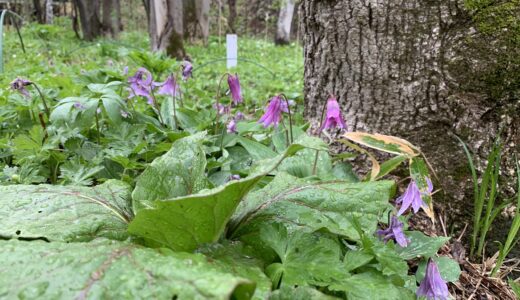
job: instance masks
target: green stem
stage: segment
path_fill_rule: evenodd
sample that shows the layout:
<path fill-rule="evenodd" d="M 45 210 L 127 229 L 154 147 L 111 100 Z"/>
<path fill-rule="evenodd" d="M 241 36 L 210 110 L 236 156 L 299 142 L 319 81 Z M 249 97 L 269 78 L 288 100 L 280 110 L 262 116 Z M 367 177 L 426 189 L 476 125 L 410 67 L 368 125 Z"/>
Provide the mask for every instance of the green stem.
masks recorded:
<path fill-rule="evenodd" d="M 327 102 L 326 100 L 323 106 L 320 121 L 318 136 L 318 138 L 321 138 L 321 134 L 322 132 L 321 127 L 322 129 L 326 108 Z M 315 158 L 313 166 L 312 174 L 316 176 L 318 157 L 319 159 L 319 152 L 320 151 L 316 150 Z"/>
<path fill-rule="evenodd" d="M 226 72 L 220 77 L 218 86 L 216 102 L 216 110 L 215 129 L 215 134 L 219 133 L 218 132 L 219 124 L 220 113 L 219 113 L 220 95 L 221 86 L 224 76 L 228 75 L 230 74 Z"/>
<path fill-rule="evenodd" d="M 96 122 L 97 136 L 97 141 L 100 146 L 100 130 L 99 119 L 97 110 L 96 108 L 95 117 Z"/>
<path fill-rule="evenodd" d="M 286 101 L 289 118 L 289 124 L 290 140 L 291 144 L 294 142 L 293 137 L 292 120 L 292 116 L 290 108 L 290 104 L 288 99 L 285 94 L 284 95 L 283 93 L 279 95 L 284 98 L 285 102 Z"/>
<path fill-rule="evenodd" d="M 162 126 L 166 125 L 165 124 L 161 115 L 160 107 L 159 106 L 157 102 L 156 98 L 154 94 L 153 89 L 150 90 L 153 101 L 153 105 L 158 114 L 159 120 Z"/>
<path fill-rule="evenodd" d="M 39 87 L 34 83 L 31 84 L 34 86 L 38 93 L 42 101 L 45 111 L 46 114 L 48 119 L 50 119 L 50 111 L 47 104 L 44 96 Z"/>

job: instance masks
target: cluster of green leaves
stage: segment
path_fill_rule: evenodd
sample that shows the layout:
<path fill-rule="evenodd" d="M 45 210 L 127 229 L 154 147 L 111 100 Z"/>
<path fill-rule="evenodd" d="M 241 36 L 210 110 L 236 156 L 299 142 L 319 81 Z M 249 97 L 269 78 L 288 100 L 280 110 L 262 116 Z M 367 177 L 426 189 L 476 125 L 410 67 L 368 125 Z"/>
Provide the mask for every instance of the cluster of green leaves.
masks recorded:
<path fill-rule="evenodd" d="M 101 42 L 78 50 L 94 58 L 82 66 L 89 70 L 80 73 L 74 52 L 67 54 L 66 47 L 52 57 L 53 65 L 47 73 L 48 63 L 33 57 L 27 65 L 20 65 L 20 72 L 43 87 L 45 98 L 53 99 L 50 119 L 40 114 L 43 110 L 37 94 L 29 98 L 5 89 L 0 96 L 1 119 L 0 159 L 2 166 L 0 193 L 0 257 L 4 265 L 0 277 L 0 295 L 10 298 L 75 298 L 284 299 L 295 296 L 302 299 L 414 299 L 417 284 L 424 276 L 425 258 L 434 256 L 448 238 L 426 236 L 420 232 L 406 231 L 411 244 L 402 249 L 391 241 L 384 243 L 374 234 L 379 225 L 386 223 L 393 208 L 388 202 L 395 195 L 395 182 L 381 179 L 403 161 L 409 159 L 411 173 L 421 189 L 425 188 L 426 167 L 415 147 L 398 138 L 365 134 L 345 137 L 366 146 L 395 154 L 394 158 L 378 166 L 374 176 L 360 180 L 341 155 L 333 157 L 324 141 L 304 134 L 308 125 L 301 122 L 301 110 L 297 109 L 290 144 L 287 127 L 264 128 L 256 122 L 264 98 L 278 90 L 299 91 L 302 83 L 277 70 L 296 67 L 279 58 L 272 70 L 278 77 L 246 76 L 259 71 L 255 65 L 240 73 L 245 102 L 231 110 L 244 112 L 246 119 L 238 122 L 236 133 L 225 133 L 225 126 L 231 115 L 221 115 L 217 124 L 214 108 L 218 68 L 194 61 L 194 78 L 180 84 L 183 94 L 174 110 L 171 97 L 156 95 L 157 106 L 148 105 L 143 98 L 127 99 L 126 79 L 122 72 L 127 56 L 137 65 L 149 68 L 157 79 L 179 71 L 179 64 L 158 55 Z M 60 30 L 52 26 L 36 26 L 31 29 L 44 40 L 43 45 L 55 49 Z M 456 281 L 460 269 L 454 261 L 440 257 L 435 259 L 445 280 Z M 418 261 L 419 267 L 414 276 L 408 266 L 407 260 Z M 221 53 L 215 41 L 211 41 L 207 53 Z M 108 68 L 99 62 L 109 57 L 113 60 Z M 245 41 L 251 47 L 262 47 L 262 42 Z M 66 79 L 56 76 L 58 68 L 67 74 Z M 230 104 L 230 98 L 222 96 L 221 103 Z M 318 156 L 316 167 L 311 166 L 317 152 Z M 271 55 L 281 55 L 277 48 Z"/>

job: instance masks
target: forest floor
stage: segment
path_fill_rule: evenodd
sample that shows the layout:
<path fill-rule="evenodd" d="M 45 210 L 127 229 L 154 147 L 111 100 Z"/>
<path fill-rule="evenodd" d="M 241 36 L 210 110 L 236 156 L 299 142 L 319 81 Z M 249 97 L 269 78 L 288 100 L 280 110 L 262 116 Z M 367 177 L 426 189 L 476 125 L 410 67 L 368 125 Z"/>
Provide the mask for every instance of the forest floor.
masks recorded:
<path fill-rule="evenodd" d="M 24 55 L 13 31 L 8 31 L 4 40 L 4 72 L 0 78 L 0 99 L 7 99 L 9 83 L 17 76 L 28 78 L 50 91 L 51 99 L 62 99 L 80 94 L 83 88 L 79 83 L 94 82 L 96 78 L 121 76 L 128 65 L 132 69 L 144 66 L 160 75 L 176 62 L 147 52 L 148 40 L 142 32 L 123 33 L 119 41 L 101 40 L 92 43 L 78 42 L 71 30 L 64 30 L 62 26 L 39 25 L 24 27 L 22 32 L 26 50 Z M 270 41 L 242 38 L 239 43 L 239 61 L 236 71 L 240 76 L 244 97 L 248 100 L 247 107 L 258 107 L 262 109 L 268 97 L 282 91 L 297 103 L 295 123 L 303 124 L 302 110 L 303 96 L 303 60 L 300 46 L 295 45 L 284 47 L 274 47 Z M 520 260 L 511 260 L 507 261 L 498 279 L 489 278 L 489 271 L 496 257 L 491 257 L 479 264 L 468 261 L 459 237 L 452 237 L 452 241 L 440 249 L 441 253 L 454 259 L 461 265 L 462 271 L 459 282 L 450 283 L 450 291 L 460 299 L 516 299 L 507 282 L 507 275 L 519 270 Z M 194 66 L 194 81 L 189 85 L 191 99 L 196 103 L 206 103 L 209 91 L 216 94 L 220 76 L 226 72 L 224 38 L 220 42 L 218 37 L 211 37 L 208 47 L 190 45 L 186 48 Z M 420 230 L 430 236 L 446 236 L 444 220 L 438 220 L 437 227 L 433 229 L 427 216 L 423 214 L 412 217 L 410 228 Z"/>

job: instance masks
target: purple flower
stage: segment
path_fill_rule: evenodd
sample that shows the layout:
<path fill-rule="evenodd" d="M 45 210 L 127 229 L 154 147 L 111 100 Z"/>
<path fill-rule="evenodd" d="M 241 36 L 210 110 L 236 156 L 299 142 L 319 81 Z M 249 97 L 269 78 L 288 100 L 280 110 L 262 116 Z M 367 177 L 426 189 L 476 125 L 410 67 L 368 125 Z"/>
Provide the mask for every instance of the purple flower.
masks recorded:
<path fill-rule="evenodd" d="M 235 119 L 238 121 L 243 120 L 245 119 L 245 115 L 242 112 L 238 111 L 237 111 L 235 115 Z"/>
<path fill-rule="evenodd" d="M 133 93 L 130 97 L 139 96 L 143 96 L 148 98 L 148 103 L 153 103 L 153 99 L 151 94 L 152 86 L 152 81 L 153 79 L 151 73 L 147 69 L 143 68 L 139 68 L 135 74 L 135 75 L 128 78 L 128 82 Z"/>
<path fill-rule="evenodd" d="M 236 127 L 236 123 L 235 119 L 232 118 L 229 122 L 227 126 L 227 133 L 235 133 L 237 132 Z"/>
<path fill-rule="evenodd" d="M 274 127 L 277 127 L 282 118 L 283 107 L 282 102 L 283 104 L 283 101 L 280 96 L 274 96 L 270 101 L 265 111 L 264 115 L 260 118 L 258 122 L 263 124 L 264 128 L 268 127 L 269 125 L 273 124 Z"/>
<path fill-rule="evenodd" d="M 440 274 L 437 266 L 434 261 L 430 258 L 427 265 L 424 279 L 422 281 L 416 293 L 417 297 L 426 297 L 427 299 L 440 300 L 449 299 L 449 294 L 448 287 L 446 283 L 442 278 Z"/>
<path fill-rule="evenodd" d="M 158 93 L 158 94 L 162 95 L 177 96 L 179 93 L 179 85 L 177 84 L 175 79 L 173 75 L 171 75 L 162 83 L 155 83 L 152 85 L 160 87 Z"/>
<path fill-rule="evenodd" d="M 187 61 L 185 61 L 182 66 L 182 77 L 183 81 L 185 81 L 192 76 L 192 73 L 193 67 L 191 63 Z"/>
<path fill-rule="evenodd" d="M 218 114 L 222 115 L 223 114 L 229 114 L 231 109 L 229 106 L 226 106 L 220 103 L 218 103 L 213 104 L 213 106 L 214 109 L 217 109 L 218 113 Z"/>
<path fill-rule="evenodd" d="M 327 101 L 327 105 L 326 118 L 320 130 L 326 129 L 337 128 L 343 129 L 347 127 L 342 117 L 341 111 L 338 103 L 336 98 L 334 97 L 330 97 Z"/>
<path fill-rule="evenodd" d="M 19 77 L 18 76 L 15 80 L 10 83 L 10 88 L 19 92 L 23 95 L 27 97 L 30 97 L 30 94 L 26 87 L 27 86 L 31 85 L 33 83 L 29 80 L 23 79 Z"/>
<path fill-rule="evenodd" d="M 79 110 L 84 110 L 86 108 L 83 104 L 79 102 L 76 102 L 73 104 L 74 108 L 75 108 Z"/>
<path fill-rule="evenodd" d="M 385 243 L 390 240 L 393 239 L 402 247 L 407 247 L 409 241 L 406 237 L 403 232 L 404 224 L 398 220 L 397 216 L 392 216 L 390 223 L 387 229 L 382 230 L 378 230 L 376 233 L 381 237 L 382 237 Z"/>
<path fill-rule="evenodd" d="M 234 175 L 230 175 L 227 180 L 227 182 L 235 180 L 239 180 L 241 179 L 240 175 L 236 174 L 232 174 Z"/>
<path fill-rule="evenodd" d="M 96 110 L 97 115 L 98 114 L 101 114 L 102 110 L 99 106 Z"/>
<path fill-rule="evenodd" d="M 238 74 L 233 75 L 229 74 L 227 79 L 233 102 L 236 105 L 243 102 L 243 99 L 241 93 L 241 89 L 239 81 Z"/>
<path fill-rule="evenodd" d="M 282 101 L 282 111 L 286 113 L 289 113 L 289 108 L 287 104 L 287 101 Z M 295 105 L 295 101 L 293 100 L 288 100 L 289 106 L 291 107 Z"/>
<path fill-rule="evenodd" d="M 421 207 L 426 206 L 426 203 L 422 199 L 423 192 L 421 193 L 415 181 L 413 179 L 409 184 L 404 194 L 399 197 L 396 201 L 397 204 L 401 204 L 401 208 L 397 214 L 397 217 L 401 215 L 411 206 L 414 212 L 417 213 Z M 428 186 L 428 193 L 431 193 L 433 190 L 433 186 L 431 181 L 428 177 L 426 179 Z"/>
<path fill-rule="evenodd" d="M 123 75 L 126 76 L 127 76 L 129 71 L 129 67 L 127 66 L 125 66 L 123 70 Z"/>

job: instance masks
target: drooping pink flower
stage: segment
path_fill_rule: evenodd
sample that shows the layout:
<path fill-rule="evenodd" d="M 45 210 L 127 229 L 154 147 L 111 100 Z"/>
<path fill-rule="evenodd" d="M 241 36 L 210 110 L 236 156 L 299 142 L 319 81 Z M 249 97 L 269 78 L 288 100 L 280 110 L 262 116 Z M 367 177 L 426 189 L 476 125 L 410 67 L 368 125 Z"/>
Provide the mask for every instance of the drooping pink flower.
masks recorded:
<path fill-rule="evenodd" d="M 214 105 L 213 103 L 213 108 L 216 109 L 219 115 L 228 114 L 230 113 L 232 107 L 224 105 L 220 103 L 215 103 Z"/>
<path fill-rule="evenodd" d="M 235 115 L 235 119 L 238 121 L 243 120 L 245 119 L 245 115 L 242 112 L 238 111 L 237 111 Z"/>
<path fill-rule="evenodd" d="M 376 233 L 386 242 L 392 239 L 396 241 L 401 247 L 407 247 L 409 241 L 404 234 L 403 230 L 404 228 L 404 224 L 398 220 L 397 216 L 392 216 L 390 223 L 387 229 L 382 230 L 378 230 Z"/>
<path fill-rule="evenodd" d="M 174 76 L 171 73 L 164 82 L 160 83 L 154 83 L 153 85 L 157 87 L 160 87 L 158 91 L 158 94 L 163 95 L 174 96 L 178 96 L 179 92 L 179 86 L 176 81 Z"/>
<path fill-rule="evenodd" d="M 185 61 L 182 66 L 182 77 L 183 81 L 185 81 L 192 76 L 192 72 L 193 68 L 192 64 L 188 61 Z"/>
<path fill-rule="evenodd" d="M 15 80 L 10 83 L 10 88 L 13 90 L 17 91 L 26 97 L 30 97 L 30 92 L 25 88 L 33 83 L 29 80 L 23 79 L 19 77 L 18 76 Z"/>
<path fill-rule="evenodd" d="M 411 180 L 404 194 L 395 200 L 397 204 L 401 204 L 401 207 L 397 214 L 398 217 L 403 214 L 408 208 L 412 207 L 414 213 L 417 213 L 421 207 L 426 207 L 426 203 L 422 199 L 423 194 L 419 189 L 415 181 Z M 427 193 L 431 193 L 433 190 L 433 186 L 431 181 L 428 177 L 426 180 L 428 185 Z"/>
<path fill-rule="evenodd" d="M 137 96 L 143 96 L 147 98 L 149 104 L 153 103 L 153 98 L 151 94 L 151 91 L 153 87 L 152 84 L 153 80 L 152 75 L 146 68 L 139 68 L 136 73 L 132 76 L 128 78 L 128 82 L 132 91 L 130 98 Z"/>
<path fill-rule="evenodd" d="M 229 122 L 227 126 L 227 133 L 236 133 L 237 131 L 236 126 L 236 122 L 234 118 L 232 118 Z"/>
<path fill-rule="evenodd" d="M 340 108 L 336 98 L 334 97 L 330 97 L 327 101 L 327 106 L 325 122 L 323 124 L 320 130 L 336 128 L 343 129 L 347 128 L 346 123 L 344 122 Z"/>
<path fill-rule="evenodd" d="M 235 74 L 235 76 L 228 74 L 228 78 L 227 79 L 229 87 L 231 93 L 231 97 L 234 104 L 236 105 L 243 102 L 243 100 L 241 92 L 241 88 L 239 80 L 238 74 Z"/>
<path fill-rule="evenodd" d="M 289 108 L 294 106 L 295 105 L 295 101 L 293 100 L 290 100 L 286 101 L 282 101 L 281 106 L 282 104 L 282 111 L 286 113 L 289 113 Z"/>
<path fill-rule="evenodd" d="M 417 297 L 425 297 L 429 300 L 442 300 L 449 299 L 449 292 L 447 284 L 442 278 L 437 266 L 435 262 L 430 258 L 428 261 L 424 278 L 421 282 L 419 287 L 416 293 Z"/>
<path fill-rule="evenodd" d="M 275 96 L 270 100 L 268 105 L 263 116 L 260 118 L 258 122 L 263 124 L 264 128 L 266 128 L 271 124 L 275 127 L 277 127 L 282 118 L 283 107 L 282 103 L 284 102 L 280 96 Z"/>

